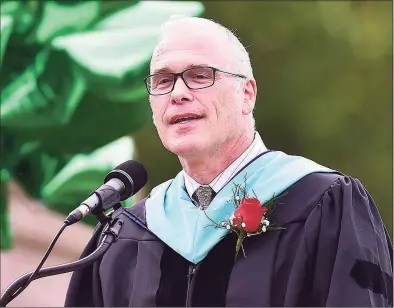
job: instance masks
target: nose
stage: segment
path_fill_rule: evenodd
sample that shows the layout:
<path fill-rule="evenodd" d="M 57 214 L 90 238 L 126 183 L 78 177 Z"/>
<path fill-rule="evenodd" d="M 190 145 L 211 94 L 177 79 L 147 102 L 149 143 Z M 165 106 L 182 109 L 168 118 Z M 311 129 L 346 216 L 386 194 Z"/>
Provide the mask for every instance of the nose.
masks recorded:
<path fill-rule="evenodd" d="M 192 101 L 193 97 L 192 93 L 188 87 L 186 85 L 181 77 L 178 77 L 175 83 L 173 91 L 171 93 L 171 98 L 174 103 L 180 104 L 185 102 Z"/>

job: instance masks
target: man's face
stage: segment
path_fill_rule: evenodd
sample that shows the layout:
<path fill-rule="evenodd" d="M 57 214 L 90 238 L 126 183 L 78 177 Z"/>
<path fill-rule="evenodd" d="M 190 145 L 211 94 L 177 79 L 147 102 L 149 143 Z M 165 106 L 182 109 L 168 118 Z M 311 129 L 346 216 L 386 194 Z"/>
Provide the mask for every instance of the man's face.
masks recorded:
<path fill-rule="evenodd" d="M 168 150 L 182 157 L 186 157 L 223 151 L 223 147 L 231 140 L 238 138 L 245 125 L 245 96 L 243 88 L 240 84 L 240 78 L 216 71 L 216 80 L 214 85 L 207 88 L 195 90 L 189 89 L 180 77 L 176 80 L 174 90 L 169 94 L 158 96 L 150 96 L 150 100 L 154 123 L 163 144 Z M 194 27 L 194 33 L 189 29 L 178 29 L 166 37 L 152 60 L 151 69 L 152 74 L 159 71 L 177 73 L 194 66 L 210 66 L 234 73 L 231 69 L 232 60 L 228 41 L 205 30 L 197 31 Z M 178 120 L 185 117 L 194 118 L 182 121 Z"/>

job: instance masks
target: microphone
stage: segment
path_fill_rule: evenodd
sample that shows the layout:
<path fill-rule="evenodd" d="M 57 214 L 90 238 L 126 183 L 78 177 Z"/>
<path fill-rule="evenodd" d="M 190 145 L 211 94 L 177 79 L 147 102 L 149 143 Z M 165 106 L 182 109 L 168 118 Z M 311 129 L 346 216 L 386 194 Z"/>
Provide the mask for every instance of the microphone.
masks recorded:
<path fill-rule="evenodd" d="M 143 165 L 136 161 L 130 160 L 119 165 L 107 174 L 103 184 L 90 194 L 90 195 L 86 200 L 82 202 L 80 206 L 71 212 L 66 219 L 70 226 L 89 214 L 95 214 L 109 209 L 121 201 L 128 199 L 130 197 L 139 191 L 147 182 L 147 172 Z"/>
<path fill-rule="evenodd" d="M 6 307 L 7 304 L 18 296 L 35 279 L 58 274 L 69 272 L 79 268 L 84 268 L 102 256 L 116 240 L 124 221 L 116 219 L 112 222 L 107 221 L 105 225 L 110 224 L 109 231 L 102 240 L 100 246 L 92 253 L 84 258 L 74 262 L 41 269 L 59 237 L 66 227 L 77 222 L 90 213 L 105 216 L 103 212 L 118 204 L 119 202 L 127 199 L 139 191 L 147 182 L 147 172 L 141 163 L 131 160 L 129 160 L 116 167 L 105 176 L 104 184 L 93 191 L 90 195 L 80 206 L 71 212 L 65 220 L 63 225 L 52 241 L 43 258 L 35 271 L 24 275 L 14 282 L 4 293 L 0 298 L 0 307 Z M 104 229 L 99 227 L 95 232 L 100 232 Z M 102 224 L 104 220 L 99 223 Z"/>

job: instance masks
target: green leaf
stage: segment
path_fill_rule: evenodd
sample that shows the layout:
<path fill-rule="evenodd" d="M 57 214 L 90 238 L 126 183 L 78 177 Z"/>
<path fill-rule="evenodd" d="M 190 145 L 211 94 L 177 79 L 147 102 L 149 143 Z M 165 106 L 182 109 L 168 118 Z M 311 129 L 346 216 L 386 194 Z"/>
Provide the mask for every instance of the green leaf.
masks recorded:
<path fill-rule="evenodd" d="M 203 5 L 198 2 L 144 1 L 114 14 L 106 18 L 88 31 L 58 37 L 52 43 L 54 48 L 65 51 L 75 63 L 81 73 L 86 79 L 90 89 L 95 93 L 109 100 L 124 102 L 146 98 L 147 94 L 143 87 L 143 78 L 149 73 L 149 63 L 152 52 L 158 40 L 158 36 L 162 23 L 175 13 L 191 16 L 200 15 L 203 11 Z"/>
<path fill-rule="evenodd" d="M 89 154 L 80 154 L 75 156 L 46 184 L 42 189 L 42 201 L 51 208 L 55 210 L 66 214 L 73 210 L 79 203 L 85 199 L 91 191 L 103 184 L 103 180 L 108 172 L 121 163 L 125 161 L 133 158 L 134 150 L 134 145 L 132 139 L 128 137 L 123 137 L 101 148 L 96 150 Z"/>
<path fill-rule="evenodd" d="M 36 57 L 35 61 L 21 74 L 4 88 L 1 94 L 1 105 L 0 115 L 2 126 L 9 128 L 15 128 L 22 129 L 40 127 L 56 126 L 61 125 L 69 121 L 80 101 L 86 89 L 84 82 L 80 75 L 73 71 L 67 58 L 61 53 L 57 52 L 53 52 L 49 49 L 43 49 Z M 52 69 L 56 66 L 56 70 Z"/>
<path fill-rule="evenodd" d="M 1 28 L 0 37 L 0 64 L 2 63 L 4 52 L 5 54 L 6 46 L 7 48 L 9 38 L 12 31 L 13 24 L 13 20 L 11 16 L 4 15 L 0 15 L 0 24 Z"/>
<path fill-rule="evenodd" d="M 7 170 L 3 169 L 1 171 L 0 194 L 0 250 L 9 249 L 12 247 L 12 232 L 11 230 L 9 213 L 7 206 L 7 192 L 6 185 L 9 178 L 9 174 Z"/>

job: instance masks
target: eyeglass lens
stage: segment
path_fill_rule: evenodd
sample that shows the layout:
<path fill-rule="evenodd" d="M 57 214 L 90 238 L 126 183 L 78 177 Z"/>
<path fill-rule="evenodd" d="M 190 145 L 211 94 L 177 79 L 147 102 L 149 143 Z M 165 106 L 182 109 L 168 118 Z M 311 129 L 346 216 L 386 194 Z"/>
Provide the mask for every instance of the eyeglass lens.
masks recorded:
<path fill-rule="evenodd" d="M 214 79 L 214 72 L 212 68 L 200 67 L 202 68 L 192 68 L 187 70 L 183 73 L 183 77 L 185 82 L 189 88 L 196 89 L 207 87 L 213 85 Z M 174 84 L 174 75 L 169 73 L 159 73 L 151 76 L 147 81 L 151 92 L 157 94 L 163 93 L 167 92 L 171 90 Z"/>

